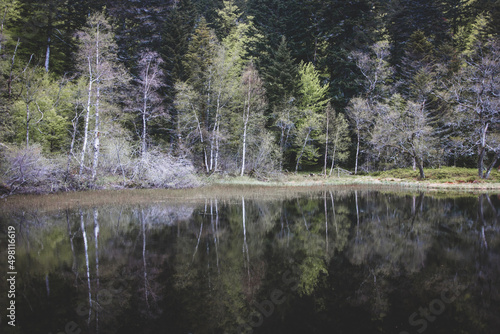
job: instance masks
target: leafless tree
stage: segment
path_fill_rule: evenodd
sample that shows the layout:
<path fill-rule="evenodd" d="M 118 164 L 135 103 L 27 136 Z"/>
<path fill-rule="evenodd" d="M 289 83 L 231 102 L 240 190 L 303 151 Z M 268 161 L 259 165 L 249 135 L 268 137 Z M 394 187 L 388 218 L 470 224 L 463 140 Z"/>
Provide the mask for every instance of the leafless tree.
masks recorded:
<path fill-rule="evenodd" d="M 141 53 L 138 63 L 139 73 L 135 81 L 140 89 L 137 91 L 137 95 L 135 99 L 136 107 L 135 109 L 138 110 L 141 116 L 142 128 L 140 136 L 141 138 L 141 157 L 144 157 L 147 150 L 147 142 L 148 122 L 157 117 L 167 117 L 167 114 L 163 104 L 163 99 L 159 91 L 164 85 L 164 74 L 161 68 L 163 61 L 157 52 L 147 50 Z"/>
<path fill-rule="evenodd" d="M 484 45 L 478 45 L 475 54 L 471 57 L 465 60 L 464 65 L 457 75 L 445 83 L 446 97 L 449 101 L 454 103 L 454 111 L 451 117 L 451 124 L 459 124 L 467 129 L 466 133 L 470 136 L 470 140 L 477 148 L 477 159 L 478 177 L 483 178 L 488 178 L 491 171 L 500 156 L 499 128 L 500 124 L 500 41 L 496 39 L 490 41 Z M 485 162 L 488 152 L 492 152 L 494 156 L 489 166 L 485 169 Z"/>

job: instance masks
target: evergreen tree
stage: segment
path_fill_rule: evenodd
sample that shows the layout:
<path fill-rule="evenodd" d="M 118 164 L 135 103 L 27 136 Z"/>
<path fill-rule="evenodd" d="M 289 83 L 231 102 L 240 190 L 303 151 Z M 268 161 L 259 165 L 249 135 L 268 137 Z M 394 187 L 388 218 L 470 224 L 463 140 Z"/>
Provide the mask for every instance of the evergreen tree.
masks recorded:
<path fill-rule="evenodd" d="M 133 66 L 136 64 L 141 52 L 147 49 L 156 52 L 160 52 L 162 45 L 162 33 L 164 25 L 164 21 L 169 9 L 170 4 L 170 0 L 151 0 L 146 2 L 137 0 L 128 0 L 124 1 L 109 1 L 107 8 L 109 15 L 116 22 L 115 37 L 119 47 L 118 54 L 120 60 L 126 64 L 128 68 L 135 70 Z"/>
<path fill-rule="evenodd" d="M 356 82 L 361 77 L 355 65 L 350 58 L 352 51 L 359 50 L 366 51 L 367 47 L 373 44 L 377 40 L 381 40 L 380 35 L 384 32 L 382 24 L 383 9 L 379 3 L 366 0 L 358 0 L 356 1 L 326 1 L 320 2 L 320 8 L 314 13 L 318 18 L 317 29 L 321 38 L 317 44 L 322 47 L 319 51 L 325 53 L 318 60 L 317 66 L 330 82 L 330 93 L 333 103 L 337 109 L 344 109 L 350 98 L 359 94 L 359 87 Z"/>
<path fill-rule="evenodd" d="M 404 54 L 404 48 L 412 35 L 416 31 L 422 31 L 427 36 L 433 40 L 433 44 L 437 45 L 450 40 L 450 28 L 449 23 L 446 19 L 444 9 L 441 5 L 441 1 L 435 0 L 404 0 L 392 3 L 388 9 L 389 15 L 389 21 L 388 30 L 393 48 L 392 53 L 392 61 L 393 65 L 399 64 Z"/>
<path fill-rule="evenodd" d="M 4 44 L 12 39 L 11 35 L 13 31 L 13 26 L 14 22 L 20 18 L 21 3 L 17 0 L 0 0 L 0 5 L 0 56 L 4 54 Z"/>
<path fill-rule="evenodd" d="M 319 74 L 311 63 L 304 63 L 302 62 L 299 67 L 299 74 L 300 82 L 298 107 L 300 115 L 296 121 L 295 142 L 295 150 L 297 157 L 295 171 L 297 172 L 300 164 L 303 163 L 314 164 L 319 156 L 319 144 L 323 138 L 323 128 L 321 125 L 325 119 L 325 108 L 328 101 L 327 97 L 328 85 L 322 85 L 319 78 Z"/>
<path fill-rule="evenodd" d="M 283 36 L 277 49 L 272 54 L 269 65 L 262 69 L 265 86 L 268 99 L 270 106 L 273 107 L 292 97 L 296 98 L 298 93 L 298 74 L 298 67 L 295 63 L 287 46 L 286 38 Z"/>
<path fill-rule="evenodd" d="M 186 72 L 184 58 L 188 50 L 189 42 L 194 29 L 196 15 L 194 6 L 191 0 L 178 0 L 172 7 L 165 21 L 162 31 L 162 46 L 160 54 L 164 61 L 163 65 L 163 69 L 165 80 L 163 91 L 164 99 L 164 103 L 170 115 L 170 123 L 168 126 L 152 127 L 151 134 L 157 140 L 169 138 L 165 135 L 165 131 L 160 128 L 176 129 L 170 132 L 170 141 L 174 143 L 174 147 L 178 149 L 180 144 L 179 131 L 179 116 L 178 111 L 174 106 L 174 99 L 176 94 L 175 87 L 175 82 L 187 80 L 188 76 Z"/>

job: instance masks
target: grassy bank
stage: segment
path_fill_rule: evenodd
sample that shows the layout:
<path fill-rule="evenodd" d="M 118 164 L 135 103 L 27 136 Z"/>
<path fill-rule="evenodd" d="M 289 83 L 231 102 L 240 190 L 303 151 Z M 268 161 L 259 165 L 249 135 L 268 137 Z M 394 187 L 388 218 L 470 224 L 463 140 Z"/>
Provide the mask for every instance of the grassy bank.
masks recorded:
<path fill-rule="evenodd" d="M 419 177 L 419 172 L 411 169 L 398 169 L 376 172 L 364 175 L 351 175 L 343 174 L 325 177 L 320 173 L 296 173 L 282 174 L 266 179 L 259 180 L 245 176 L 241 177 L 213 175 L 209 177 L 202 177 L 202 183 L 210 185 L 250 185 L 273 186 L 306 186 L 329 185 L 360 185 L 393 186 L 404 188 L 433 189 L 460 189 L 469 190 L 474 189 L 483 190 L 492 189 L 490 190 L 500 189 L 500 172 L 494 169 L 488 179 L 480 179 L 477 174 L 477 169 L 469 168 L 443 167 L 438 169 L 426 169 L 426 179 L 422 180 Z"/>

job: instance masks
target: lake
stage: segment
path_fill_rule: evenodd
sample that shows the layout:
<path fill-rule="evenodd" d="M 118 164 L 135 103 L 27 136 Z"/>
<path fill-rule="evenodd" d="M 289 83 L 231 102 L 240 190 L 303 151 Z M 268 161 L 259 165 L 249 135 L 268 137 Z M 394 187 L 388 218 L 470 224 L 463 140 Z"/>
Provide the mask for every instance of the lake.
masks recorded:
<path fill-rule="evenodd" d="M 500 237 L 499 233 L 500 197 L 494 194 L 401 192 L 385 189 L 336 187 L 298 190 L 247 187 L 240 189 L 210 189 L 173 192 L 139 191 L 99 194 L 64 194 L 53 197 L 18 197 L 16 205 L 4 205 L 0 217 L 0 298 L 0 333 L 104 333 L 457 333 L 498 333 L 500 326 Z M 13 248 L 16 256 L 8 260 Z"/>

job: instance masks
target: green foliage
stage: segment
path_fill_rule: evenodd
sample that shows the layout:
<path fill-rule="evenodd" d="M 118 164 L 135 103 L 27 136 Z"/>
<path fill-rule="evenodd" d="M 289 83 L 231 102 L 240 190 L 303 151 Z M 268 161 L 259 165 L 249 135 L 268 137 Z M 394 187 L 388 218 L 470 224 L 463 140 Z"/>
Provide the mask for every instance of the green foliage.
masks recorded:
<path fill-rule="evenodd" d="M 167 94 L 167 98 L 172 99 L 172 89 L 174 84 L 178 80 L 185 80 L 186 76 L 183 61 L 185 55 L 188 50 L 189 42 L 195 23 L 195 11 L 191 0 L 180 0 L 170 13 L 162 31 L 162 46 L 160 54 L 164 60 L 164 66 L 167 78 L 167 87 L 170 87 L 169 91 L 171 94 Z"/>
<path fill-rule="evenodd" d="M 203 84 L 204 80 L 208 74 L 210 66 L 213 60 L 215 53 L 215 46 L 217 42 L 217 39 L 214 33 L 209 28 L 205 19 L 202 17 L 198 22 L 190 41 L 187 52 L 184 58 L 183 63 L 186 72 L 186 76 L 191 84 L 198 87 Z"/>
<path fill-rule="evenodd" d="M 58 152 L 64 149 L 68 142 L 68 136 L 67 131 L 69 123 L 67 117 L 69 112 L 72 108 L 72 86 L 64 82 L 58 82 L 51 78 L 51 76 L 41 69 L 34 67 L 33 68 L 27 67 L 24 71 L 21 84 L 24 86 L 24 93 L 12 106 L 14 122 L 14 127 L 16 135 L 16 142 L 28 145 L 26 141 L 28 135 L 29 143 L 34 142 L 41 143 L 44 151 L 51 152 Z M 29 133 L 25 133 L 28 129 Z"/>
<path fill-rule="evenodd" d="M 10 42 L 12 38 L 13 28 L 14 23 L 21 18 L 21 4 L 19 0 L 1 0 L 0 3 L 0 55 L 4 54 L 4 50 L 6 42 Z"/>
<path fill-rule="evenodd" d="M 312 294 L 315 289 L 317 285 L 321 275 L 328 275 L 328 271 L 326 267 L 323 259 L 319 258 L 311 257 L 307 257 L 300 267 L 301 271 L 300 282 L 298 290 L 299 294 L 308 296 Z"/>
<path fill-rule="evenodd" d="M 222 9 L 217 10 L 216 28 L 215 29 L 217 36 L 219 40 L 223 40 L 234 32 L 239 23 L 239 20 L 242 14 L 238 7 L 233 0 L 224 0 Z"/>
<path fill-rule="evenodd" d="M 329 89 L 329 85 L 322 85 L 321 83 L 319 74 L 312 63 L 307 63 L 301 62 L 299 66 L 299 75 L 300 79 L 299 90 L 299 94 L 300 98 L 299 103 L 299 108 L 303 110 L 310 110 L 315 113 L 318 113 L 324 110 L 328 101 L 327 97 L 327 93 Z"/>

